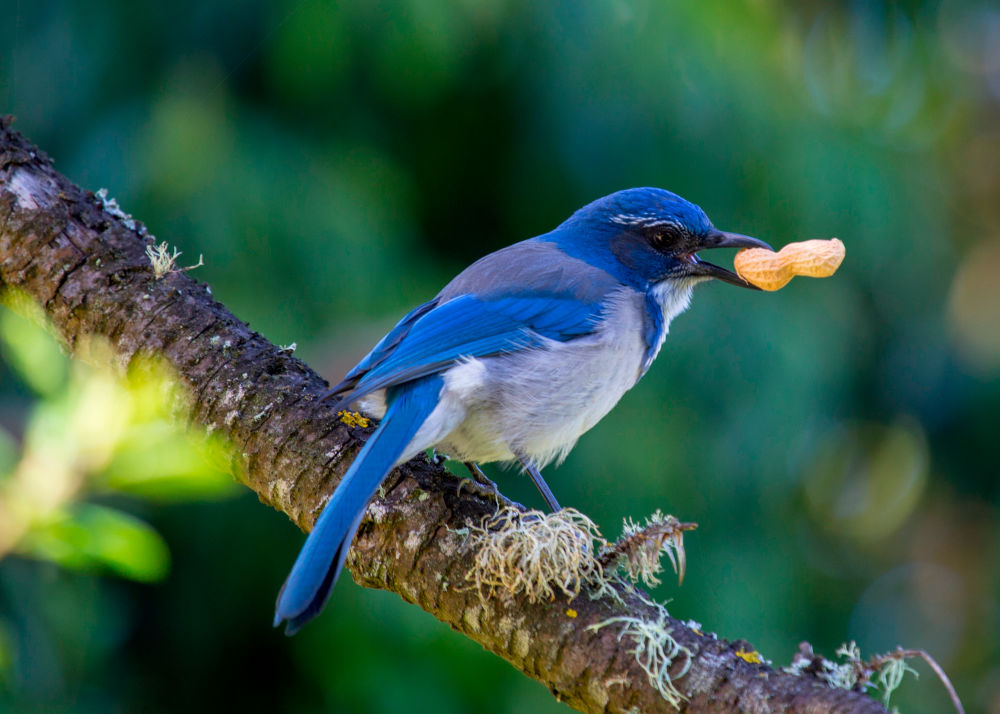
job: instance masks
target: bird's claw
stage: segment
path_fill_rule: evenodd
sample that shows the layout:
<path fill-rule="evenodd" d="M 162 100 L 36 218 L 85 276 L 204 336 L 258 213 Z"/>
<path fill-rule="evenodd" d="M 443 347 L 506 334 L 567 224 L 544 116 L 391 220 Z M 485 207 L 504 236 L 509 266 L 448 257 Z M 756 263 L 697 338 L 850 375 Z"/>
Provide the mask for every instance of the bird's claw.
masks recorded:
<path fill-rule="evenodd" d="M 466 477 L 461 479 L 457 487 L 457 492 L 460 496 L 464 488 L 473 494 L 485 498 L 492 498 L 499 508 L 500 502 L 500 496 L 499 491 L 495 484 L 491 482 L 487 484 L 482 483 L 470 477 Z"/>

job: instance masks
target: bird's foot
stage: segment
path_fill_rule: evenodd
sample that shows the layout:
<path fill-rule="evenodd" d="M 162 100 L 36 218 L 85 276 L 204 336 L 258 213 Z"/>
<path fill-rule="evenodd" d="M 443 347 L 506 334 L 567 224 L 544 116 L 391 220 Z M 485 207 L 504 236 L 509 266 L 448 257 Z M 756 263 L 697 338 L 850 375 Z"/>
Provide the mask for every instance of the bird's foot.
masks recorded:
<path fill-rule="evenodd" d="M 479 466 L 474 462 L 469 461 L 464 463 L 473 478 L 466 478 L 461 480 L 458 487 L 458 492 L 460 495 L 463 488 L 468 490 L 469 492 L 485 498 L 493 498 L 499 509 L 500 503 L 500 497 L 499 490 L 496 484 L 486 476 Z"/>
<path fill-rule="evenodd" d="M 500 496 L 499 491 L 495 484 L 489 486 L 482 484 L 470 477 L 460 479 L 457 489 L 459 495 L 465 490 L 480 497 L 493 499 L 499 508 L 500 502 Z"/>

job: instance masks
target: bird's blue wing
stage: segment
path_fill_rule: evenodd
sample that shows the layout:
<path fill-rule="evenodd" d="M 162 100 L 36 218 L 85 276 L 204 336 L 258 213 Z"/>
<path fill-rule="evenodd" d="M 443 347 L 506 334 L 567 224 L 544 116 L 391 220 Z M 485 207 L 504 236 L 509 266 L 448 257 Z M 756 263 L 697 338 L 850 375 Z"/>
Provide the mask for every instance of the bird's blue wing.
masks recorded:
<path fill-rule="evenodd" d="M 565 341 L 592 333 L 602 313 L 602 304 L 585 302 L 570 294 L 522 294 L 486 298 L 470 295 L 461 295 L 440 304 L 426 304 L 409 315 L 336 387 L 329 393 L 340 395 L 338 406 L 344 406 L 373 392 L 443 370 L 464 357 L 481 357 L 539 346 L 546 340 Z"/>
<path fill-rule="evenodd" d="M 337 394 L 353 388 L 364 375 L 386 359 L 396 348 L 409 332 L 414 323 L 431 310 L 438 304 L 440 299 L 436 298 L 417 307 L 401 319 L 394 328 L 379 341 L 369 353 L 355 367 L 351 369 L 339 384 L 328 390 L 327 395 Z"/>

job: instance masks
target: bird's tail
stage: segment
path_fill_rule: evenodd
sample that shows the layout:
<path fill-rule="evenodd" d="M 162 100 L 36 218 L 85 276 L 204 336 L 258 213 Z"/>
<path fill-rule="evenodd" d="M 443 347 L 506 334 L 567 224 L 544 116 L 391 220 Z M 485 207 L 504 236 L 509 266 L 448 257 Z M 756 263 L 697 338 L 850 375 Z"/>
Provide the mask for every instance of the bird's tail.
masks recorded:
<path fill-rule="evenodd" d="M 387 395 L 388 407 L 383 420 L 356 457 L 316 522 L 278 596 L 274 621 L 274 627 L 287 620 L 285 634 L 292 635 L 322 610 L 343 566 L 346 554 L 358 528 L 367 503 L 385 477 L 397 462 L 421 426 L 437 405 L 442 382 L 441 376 L 433 375 L 390 389 Z"/>

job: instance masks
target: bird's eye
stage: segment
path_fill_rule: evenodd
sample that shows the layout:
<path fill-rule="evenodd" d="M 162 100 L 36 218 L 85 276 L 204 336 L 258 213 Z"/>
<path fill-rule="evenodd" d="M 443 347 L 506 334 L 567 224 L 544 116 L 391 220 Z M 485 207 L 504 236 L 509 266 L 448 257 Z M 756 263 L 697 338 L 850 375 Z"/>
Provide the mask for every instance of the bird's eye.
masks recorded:
<path fill-rule="evenodd" d="M 651 236 L 651 241 L 654 247 L 658 249 L 663 249 L 668 248 L 675 244 L 678 238 L 676 230 L 669 228 L 658 228 Z"/>

